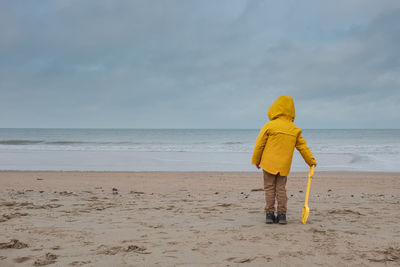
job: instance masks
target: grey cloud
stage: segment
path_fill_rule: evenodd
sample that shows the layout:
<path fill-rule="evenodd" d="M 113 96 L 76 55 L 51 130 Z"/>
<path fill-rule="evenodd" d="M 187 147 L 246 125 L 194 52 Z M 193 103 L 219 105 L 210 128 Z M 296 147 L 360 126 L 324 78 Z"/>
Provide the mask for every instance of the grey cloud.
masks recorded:
<path fill-rule="evenodd" d="M 5 127 L 23 126 L 54 127 L 138 127 L 257 128 L 266 120 L 266 109 L 278 95 L 287 94 L 295 96 L 299 126 L 312 128 L 327 127 L 375 127 L 375 119 L 386 116 L 377 127 L 392 127 L 393 122 L 400 124 L 400 118 L 395 111 L 399 94 L 399 52 L 396 48 L 400 40 L 400 4 L 396 1 L 340 1 L 329 3 L 319 1 L 289 2 L 266 1 L 42 1 L 30 6 L 18 1 L 2 2 L 0 10 L 0 74 L 0 112 L 14 111 L 3 122 Z"/>

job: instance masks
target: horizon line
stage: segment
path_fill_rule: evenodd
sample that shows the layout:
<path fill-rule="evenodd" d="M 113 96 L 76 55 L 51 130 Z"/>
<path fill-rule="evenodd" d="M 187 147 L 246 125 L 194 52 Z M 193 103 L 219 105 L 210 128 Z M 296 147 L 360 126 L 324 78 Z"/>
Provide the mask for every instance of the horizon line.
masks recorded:
<path fill-rule="evenodd" d="M 89 130 L 257 130 L 260 128 L 133 128 L 113 127 L 115 128 L 109 127 L 105 127 L 107 128 L 101 127 L 0 127 L 0 129 L 61 129 L 59 130 L 66 129 Z M 400 130 L 400 128 L 301 128 L 304 130 Z"/>

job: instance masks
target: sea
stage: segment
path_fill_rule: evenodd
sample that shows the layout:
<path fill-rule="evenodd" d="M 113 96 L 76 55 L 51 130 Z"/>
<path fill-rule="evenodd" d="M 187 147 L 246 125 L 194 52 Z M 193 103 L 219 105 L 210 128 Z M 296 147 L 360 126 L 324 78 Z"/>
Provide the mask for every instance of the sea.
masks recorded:
<path fill-rule="evenodd" d="M 0 170 L 39 170 L 76 171 L 256 171 L 255 165 L 251 165 L 251 158 L 253 149 L 259 130 L 255 129 L 76 129 L 0 128 Z M 303 129 L 303 135 L 318 163 L 317 170 L 324 171 L 356 171 L 379 172 L 400 172 L 400 129 Z M 308 167 L 299 153 L 295 151 L 291 171 L 307 171 Z"/>

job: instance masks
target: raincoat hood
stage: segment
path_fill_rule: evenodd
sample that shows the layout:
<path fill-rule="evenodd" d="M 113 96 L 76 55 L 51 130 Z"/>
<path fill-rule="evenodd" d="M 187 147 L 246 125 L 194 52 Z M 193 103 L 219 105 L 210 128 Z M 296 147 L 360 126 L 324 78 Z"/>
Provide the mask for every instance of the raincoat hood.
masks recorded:
<path fill-rule="evenodd" d="M 288 119 L 293 122 L 295 118 L 295 110 L 293 98 L 289 96 L 280 96 L 271 106 L 268 111 L 268 116 L 271 121 L 276 119 L 279 118 L 284 118 Z"/>

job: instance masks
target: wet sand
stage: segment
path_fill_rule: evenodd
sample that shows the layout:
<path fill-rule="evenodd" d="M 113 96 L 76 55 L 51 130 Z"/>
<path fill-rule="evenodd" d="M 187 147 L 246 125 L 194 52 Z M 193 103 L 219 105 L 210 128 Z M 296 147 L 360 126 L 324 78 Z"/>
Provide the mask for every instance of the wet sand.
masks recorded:
<path fill-rule="evenodd" d="M 0 172 L 0 266 L 319 266 L 400 266 L 400 173 L 366 173 L 316 172 L 312 184 L 309 204 L 310 214 L 307 225 L 302 225 L 300 221 L 304 201 L 307 178 L 305 173 L 292 173 L 288 179 L 288 225 L 268 225 L 264 223 L 264 197 L 261 173 L 217 172 L 180 173 L 168 172 L 5 172 Z"/>

